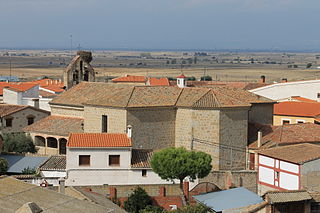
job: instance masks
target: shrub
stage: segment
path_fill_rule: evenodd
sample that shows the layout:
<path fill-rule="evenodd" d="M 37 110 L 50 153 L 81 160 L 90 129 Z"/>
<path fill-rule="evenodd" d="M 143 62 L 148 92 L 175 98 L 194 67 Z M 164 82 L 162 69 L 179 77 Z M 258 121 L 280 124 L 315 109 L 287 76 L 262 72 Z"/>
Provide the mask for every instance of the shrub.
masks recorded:
<path fill-rule="evenodd" d="M 35 146 L 30 135 L 27 135 L 23 133 L 5 133 L 2 135 L 4 144 L 3 151 L 6 152 L 11 152 L 24 153 L 28 152 L 35 153 L 36 151 Z"/>
<path fill-rule="evenodd" d="M 6 173 L 8 169 L 8 161 L 4 158 L 0 158 L 0 175 L 2 175 Z"/>
<path fill-rule="evenodd" d="M 150 196 L 147 194 L 145 190 L 138 186 L 128 198 L 128 200 L 124 202 L 124 209 L 129 212 L 132 213 L 139 213 L 139 211 L 145 209 L 148 205 L 152 205 L 152 201 Z"/>

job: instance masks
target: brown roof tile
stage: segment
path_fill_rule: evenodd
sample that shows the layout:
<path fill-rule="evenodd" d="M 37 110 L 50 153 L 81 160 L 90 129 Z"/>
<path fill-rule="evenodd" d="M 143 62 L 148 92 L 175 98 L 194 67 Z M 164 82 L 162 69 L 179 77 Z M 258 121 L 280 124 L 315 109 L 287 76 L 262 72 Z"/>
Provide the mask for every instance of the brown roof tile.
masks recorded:
<path fill-rule="evenodd" d="M 312 198 L 308 192 L 304 190 L 292 190 L 290 191 L 272 191 L 268 192 L 264 195 L 271 204 L 278 203 L 282 203 L 293 202 L 302 201 L 311 200 Z"/>
<path fill-rule="evenodd" d="M 31 132 L 49 134 L 54 135 L 67 136 L 72 132 L 83 132 L 83 119 L 81 118 L 62 116 L 51 115 L 34 123 L 33 124 L 28 126 L 23 129 L 26 132 Z"/>
<path fill-rule="evenodd" d="M 112 79 L 112 82 L 142 82 L 142 83 L 147 81 L 147 78 L 144 76 L 136 76 L 129 75 L 125 76 Z"/>
<path fill-rule="evenodd" d="M 151 166 L 150 162 L 153 154 L 152 150 L 134 149 L 132 151 L 131 167 L 134 168 L 151 168 Z"/>
<path fill-rule="evenodd" d="M 71 133 L 69 136 L 69 141 L 68 139 L 67 147 L 131 147 L 131 138 L 127 138 L 127 134 L 106 133 Z"/>
<path fill-rule="evenodd" d="M 66 169 L 66 156 L 52 156 L 44 162 L 44 163 L 39 166 L 39 169 L 43 171 L 43 170 L 50 171 L 58 171 L 56 170 L 65 171 Z"/>
<path fill-rule="evenodd" d="M 262 131 L 262 135 L 261 148 L 269 148 L 276 145 L 285 145 L 299 143 L 306 143 L 320 142 L 320 125 L 311 123 L 303 123 L 301 124 L 291 124 L 279 126 L 264 125 L 260 127 L 258 131 Z M 251 148 L 257 148 L 257 139 L 251 144 L 248 146 Z M 250 128 L 253 128 L 251 123 L 249 127 L 249 132 L 252 138 L 253 137 L 254 131 L 250 132 Z M 254 133 L 257 134 L 257 131 Z"/>
<path fill-rule="evenodd" d="M 315 160 L 320 158 L 320 146 L 312 144 L 306 143 L 305 144 L 301 144 L 285 146 L 278 147 L 266 149 L 258 152 L 259 154 L 286 161 L 299 164 L 302 164 L 309 161 Z"/>
<path fill-rule="evenodd" d="M 18 105 L 2 104 L 0 104 L 0 117 L 8 116 L 9 115 L 13 113 L 17 112 L 26 108 L 28 108 L 28 106 Z"/>
<path fill-rule="evenodd" d="M 161 107 L 166 106 L 189 107 L 224 107 L 245 106 L 249 106 L 253 103 L 273 103 L 273 101 L 258 96 L 243 90 L 225 87 L 191 88 L 182 88 L 166 86 L 160 86 L 156 87 L 148 86 L 136 86 L 89 82 L 83 82 L 64 92 L 50 102 L 51 104 L 81 106 L 88 105 L 92 105 L 118 107 Z M 214 101 L 216 103 L 211 103 L 210 101 Z M 212 94 L 206 94 L 210 92 Z"/>

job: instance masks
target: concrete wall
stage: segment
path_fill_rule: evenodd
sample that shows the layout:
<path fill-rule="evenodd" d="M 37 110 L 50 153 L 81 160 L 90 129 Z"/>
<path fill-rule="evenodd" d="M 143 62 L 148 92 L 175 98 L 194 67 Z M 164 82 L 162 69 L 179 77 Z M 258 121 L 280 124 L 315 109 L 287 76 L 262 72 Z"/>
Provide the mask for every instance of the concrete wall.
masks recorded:
<path fill-rule="evenodd" d="M 154 108 L 152 109 L 146 108 L 142 109 L 128 109 L 127 114 L 127 124 L 132 126 L 132 130 L 133 148 L 154 149 L 160 149 L 172 146 L 174 146 L 175 136 L 175 118 L 176 110 L 169 108 Z"/>
<path fill-rule="evenodd" d="M 319 191 L 320 189 L 320 178 L 319 180 L 320 174 L 320 159 L 319 159 L 304 163 L 300 168 L 301 168 L 301 180 L 300 178 L 301 183 L 301 187 L 304 189 L 306 189 L 314 191 Z"/>
<path fill-rule="evenodd" d="M 60 106 L 62 105 L 50 105 L 51 109 L 51 115 L 58 115 L 63 116 L 78 117 L 83 118 L 84 116 L 84 109 L 80 107 Z"/>
<path fill-rule="evenodd" d="M 173 182 L 163 180 L 156 174 L 152 170 L 148 169 L 146 178 L 142 176 L 142 169 L 131 169 L 131 149 L 76 149 L 72 149 L 68 148 L 67 151 L 67 166 L 66 164 L 67 176 L 66 185 L 70 186 L 93 185 L 101 185 L 105 184 L 114 185 L 146 184 L 168 184 Z M 120 166 L 109 166 L 108 161 L 110 155 L 120 155 Z M 79 155 L 90 155 L 90 166 L 79 166 Z"/>
<path fill-rule="evenodd" d="M 99 133 L 103 132 L 102 131 L 102 116 L 105 115 L 108 117 L 108 133 L 124 133 L 126 132 L 127 124 L 126 120 L 127 118 L 127 113 L 125 109 L 117 108 L 97 107 L 89 106 L 85 106 L 84 109 L 84 132 Z"/>
<path fill-rule="evenodd" d="M 219 168 L 221 170 L 227 170 L 232 169 L 238 170 L 246 168 L 246 150 L 248 130 L 248 108 L 234 108 L 232 109 L 227 109 L 221 110 L 220 114 L 219 131 L 220 145 L 219 156 L 220 161 Z"/>
<path fill-rule="evenodd" d="M 274 115 L 274 121 L 273 125 L 279 126 L 277 125 L 282 125 L 283 120 L 289 120 L 290 124 L 294 124 L 299 122 L 298 121 L 306 123 L 314 123 L 315 118 L 305 117 L 288 116 L 277 115 Z"/>
<path fill-rule="evenodd" d="M 39 96 L 39 85 L 36 85 L 36 86 L 28 90 L 23 92 L 23 98 L 38 98 Z"/>
<path fill-rule="evenodd" d="M 45 98 L 41 98 L 40 100 L 39 98 L 39 108 L 47 111 L 51 111 L 51 109 L 49 103 L 52 99 Z M 22 101 L 22 105 L 36 106 L 35 105 L 35 104 L 33 100 L 33 98 L 23 98 Z"/>
<path fill-rule="evenodd" d="M 273 123 L 273 104 L 252 104 L 252 105 L 249 111 L 249 122 L 253 123 L 268 124 L 272 125 Z"/>
<path fill-rule="evenodd" d="M 29 116 L 33 116 L 34 118 L 34 122 L 35 122 L 48 116 L 50 114 L 48 113 L 47 113 L 35 110 L 30 108 L 27 108 L 12 114 L 8 116 L 5 116 L 2 120 L 2 128 L 4 128 L 0 130 L 3 132 L 22 132 L 22 129 L 28 125 L 28 121 L 27 117 Z M 12 127 L 6 127 L 6 123 L 5 119 L 8 118 L 13 118 L 12 123 Z"/>

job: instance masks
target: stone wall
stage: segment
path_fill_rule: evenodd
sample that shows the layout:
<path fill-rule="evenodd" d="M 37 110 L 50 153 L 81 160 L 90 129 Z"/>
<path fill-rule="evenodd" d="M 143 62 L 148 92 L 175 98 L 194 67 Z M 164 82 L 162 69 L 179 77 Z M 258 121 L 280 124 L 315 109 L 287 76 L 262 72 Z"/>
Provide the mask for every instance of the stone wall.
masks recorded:
<path fill-rule="evenodd" d="M 103 115 L 107 116 L 108 121 L 107 122 L 107 126 L 108 133 L 124 133 L 126 132 L 127 124 L 126 119 L 127 121 L 127 114 L 125 109 L 119 108 L 96 107 L 94 107 L 96 106 L 85 106 L 84 115 L 84 132 L 97 133 L 101 133 L 102 131 L 102 117 Z"/>
<path fill-rule="evenodd" d="M 220 123 L 219 138 L 220 136 L 219 145 L 220 145 L 219 156 L 220 161 L 219 170 L 238 170 L 246 168 L 246 150 L 248 130 L 248 108 L 236 108 L 234 109 L 224 109 L 220 111 Z"/>
<path fill-rule="evenodd" d="M 256 171 L 248 170 L 243 170 L 239 171 L 213 171 L 206 177 L 199 180 L 199 183 L 207 182 L 215 184 L 218 187 L 222 190 L 229 189 L 227 188 L 234 187 L 244 187 L 256 193 L 257 193 L 257 173 Z"/>
<path fill-rule="evenodd" d="M 128 109 L 127 114 L 127 124 L 132 126 L 132 130 L 133 148 L 154 149 L 160 149 L 169 147 L 174 146 L 175 136 L 175 126 L 176 110 L 172 108 L 151 108 L 153 109 L 145 108 L 140 109 Z"/>
<path fill-rule="evenodd" d="M 256 123 L 264 124 L 268 124 L 272 125 L 273 123 L 273 103 L 264 104 L 260 103 L 262 104 L 252 104 L 252 105 L 249 111 L 249 122 Z"/>
<path fill-rule="evenodd" d="M 307 162 L 300 166 L 301 170 L 301 180 L 300 178 L 301 183 L 301 187 L 304 189 L 306 189 L 314 191 L 320 191 L 320 171 L 319 167 L 320 163 L 320 159 L 316 159 L 318 160 L 315 160 Z"/>
<path fill-rule="evenodd" d="M 74 117 L 78 117 L 83 118 L 84 114 L 83 108 L 79 107 L 60 106 L 58 105 L 50 105 L 51 109 L 51 115 L 66 116 Z"/>

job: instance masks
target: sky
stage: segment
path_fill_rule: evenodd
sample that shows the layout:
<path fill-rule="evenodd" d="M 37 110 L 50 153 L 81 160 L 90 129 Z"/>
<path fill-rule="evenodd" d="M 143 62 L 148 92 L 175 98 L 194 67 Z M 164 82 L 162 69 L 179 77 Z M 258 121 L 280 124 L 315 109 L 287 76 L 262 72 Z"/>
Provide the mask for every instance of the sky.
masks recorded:
<path fill-rule="evenodd" d="M 241 49 L 294 50 L 320 50 L 320 0 L 315 0 L 0 0 L 0 48 L 55 48 L 70 49 L 72 36 L 72 47 L 76 48 L 79 44 L 83 49 L 200 49 L 206 50 L 223 49 Z"/>

